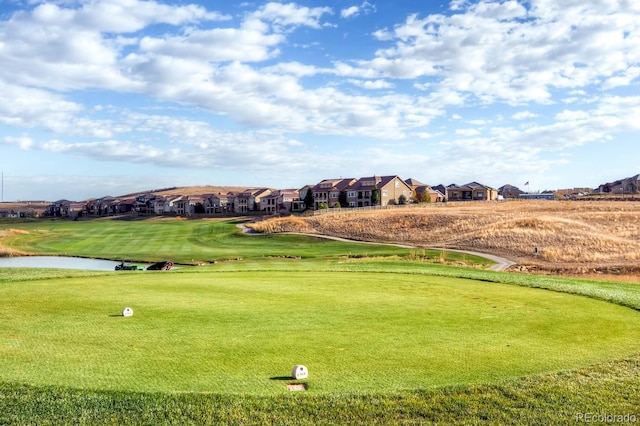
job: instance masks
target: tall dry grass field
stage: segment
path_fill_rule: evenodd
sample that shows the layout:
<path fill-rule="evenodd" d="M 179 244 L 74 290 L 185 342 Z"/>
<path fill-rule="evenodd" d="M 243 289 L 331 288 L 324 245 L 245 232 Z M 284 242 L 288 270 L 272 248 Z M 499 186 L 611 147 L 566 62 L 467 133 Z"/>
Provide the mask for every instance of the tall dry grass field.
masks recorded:
<path fill-rule="evenodd" d="M 14 234 L 25 234 L 29 232 L 23 230 L 17 229 L 8 229 L 6 230 L 0 230 L 0 253 L 0 257 L 6 257 L 13 256 L 24 255 L 25 253 L 11 248 L 5 247 L 1 242 L 2 237 L 8 236 Z"/>
<path fill-rule="evenodd" d="M 448 203 L 444 206 L 427 205 L 423 208 L 403 209 L 385 211 L 349 212 L 316 216 L 276 218 L 254 224 L 253 228 L 260 232 L 296 232 L 315 233 L 366 241 L 392 242 L 410 244 L 422 247 L 437 247 L 476 251 L 502 256 L 518 262 L 521 269 L 573 273 L 633 273 L 640 270 L 640 202 L 587 201 L 523 201 L 495 203 Z"/>

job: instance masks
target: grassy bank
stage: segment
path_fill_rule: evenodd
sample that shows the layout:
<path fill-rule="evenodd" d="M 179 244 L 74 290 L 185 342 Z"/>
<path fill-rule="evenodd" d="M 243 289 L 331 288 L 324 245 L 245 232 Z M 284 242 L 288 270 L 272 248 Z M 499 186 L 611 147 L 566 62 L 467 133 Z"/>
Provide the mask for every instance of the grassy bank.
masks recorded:
<path fill-rule="evenodd" d="M 269 397 L 245 395 L 149 393 L 80 390 L 58 387 L 39 387 L 0 383 L 0 424 L 84 424 L 88 425 L 211 424 L 245 425 L 250 424 L 299 425 L 392 424 L 542 424 L 567 425 L 580 424 L 582 419 L 606 415 L 633 416 L 640 422 L 639 400 L 640 390 L 640 357 L 637 356 L 580 369 L 495 383 L 461 387 L 449 387 L 433 390 L 361 395 L 343 393 L 332 395 L 314 395 L 295 393 Z"/>

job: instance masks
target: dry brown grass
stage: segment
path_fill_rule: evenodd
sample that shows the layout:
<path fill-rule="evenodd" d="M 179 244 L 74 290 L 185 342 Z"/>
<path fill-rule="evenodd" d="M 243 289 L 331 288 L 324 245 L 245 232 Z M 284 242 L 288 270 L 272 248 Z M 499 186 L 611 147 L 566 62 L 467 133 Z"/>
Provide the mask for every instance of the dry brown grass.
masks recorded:
<path fill-rule="evenodd" d="M 158 195 L 167 197 L 176 196 L 196 196 L 208 194 L 226 194 L 229 192 L 245 192 L 249 187 L 231 186 L 214 186 L 208 185 L 206 186 L 200 186 L 180 187 L 163 190 L 156 190 L 144 192 L 143 193 L 153 192 Z"/>
<path fill-rule="evenodd" d="M 9 257 L 14 256 L 25 255 L 26 253 L 13 249 L 3 246 L 0 239 L 0 257 Z M 0 230 L 0 238 L 14 234 L 28 234 L 29 232 L 25 230 L 17 229 L 8 229 L 4 230 Z"/>
<path fill-rule="evenodd" d="M 445 206 L 385 211 L 355 212 L 307 217 L 296 217 L 273 219 L 254 224 L 254 228 L 261 232 L 311 232 L 366 241 L 394 242 L 426 247 L 440 247 L 483 252 L 505 257 L 518 262 L 521 270 L 537 270 L 551 272 L 592 274 L 605 272 L 638 274 L 640 267 L 640 203 L 603 201 L 581 202 L 526 201 L 501 203 L 449 203 Z"/>

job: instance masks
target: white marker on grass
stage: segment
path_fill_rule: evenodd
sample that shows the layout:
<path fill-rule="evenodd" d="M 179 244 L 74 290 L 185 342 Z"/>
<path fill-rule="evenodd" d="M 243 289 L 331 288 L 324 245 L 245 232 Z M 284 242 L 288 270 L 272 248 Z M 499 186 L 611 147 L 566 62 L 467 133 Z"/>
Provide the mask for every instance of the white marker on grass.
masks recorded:
<path fill-rule="evenodd" d="M 293 368 L 291 376 L 296 380 L 305 379 L 308 377 L 308 368 L 303 365 L 297 365 L 293 367 Z"/>

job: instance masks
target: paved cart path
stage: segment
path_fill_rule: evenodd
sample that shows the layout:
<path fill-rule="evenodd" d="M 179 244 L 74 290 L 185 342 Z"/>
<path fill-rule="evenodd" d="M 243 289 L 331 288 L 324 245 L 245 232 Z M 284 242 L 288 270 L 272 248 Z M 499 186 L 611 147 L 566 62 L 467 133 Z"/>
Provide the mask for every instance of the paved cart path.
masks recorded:
<path fill-rule="evenodd" d="M 503 271 L 516 264 L 514 261 L 490 254 L 472 251 L 451 249 L 439 247 L 433 247 L 430 249 L 436 249 L 469 254 L 485 258 L 497 262 L 488 269 L 498 271 Z M 307 236 L 329 239 L 338 241 L 347 242 L 366 244 L 389 245 L 404 248 L 424 248 L 411 245 L 392 243 L 383 243 L 362 241 L 319 234 L 291 232 L 283 232 L 282 234 L 302 235 Z M 241 229 L 244 234 L 251 235 L 263 235 L 247 227 L 243 224 L 238 224 L 237 227 Z"/>

